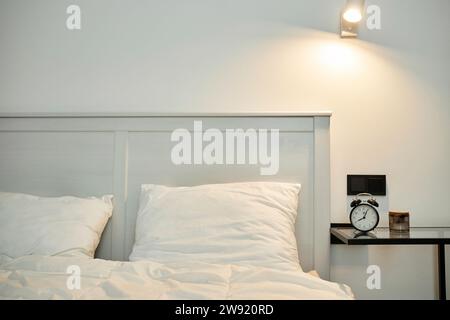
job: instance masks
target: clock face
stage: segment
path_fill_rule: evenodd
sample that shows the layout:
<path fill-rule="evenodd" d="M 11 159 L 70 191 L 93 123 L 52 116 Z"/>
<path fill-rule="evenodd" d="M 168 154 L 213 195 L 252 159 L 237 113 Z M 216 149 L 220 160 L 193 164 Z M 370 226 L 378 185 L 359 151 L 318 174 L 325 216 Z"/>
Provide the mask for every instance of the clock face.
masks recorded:
<path fill-rule="evenodd" d="M 354 228 L 360 231 L 366 232 L 374 229 L 378 224 L 379 220 L 379 216 L 377 210 L 373 207 L 367 204 L 361 204 L 352 209 L 350 216 L 350 221 Z"/>

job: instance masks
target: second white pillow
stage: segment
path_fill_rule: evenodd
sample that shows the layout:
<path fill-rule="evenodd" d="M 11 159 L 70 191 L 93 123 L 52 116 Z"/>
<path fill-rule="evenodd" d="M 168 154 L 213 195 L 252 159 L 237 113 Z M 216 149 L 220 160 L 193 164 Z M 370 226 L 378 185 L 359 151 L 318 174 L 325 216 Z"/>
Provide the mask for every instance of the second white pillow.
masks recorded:
<path fill-rule="evenodd" d="M 101 198 L 80 198 L 68 196 L 64 197 L 41 197 L 25 194 L 0 192 L 0 254 L 11 258 L 15 258 L 26 255 L 55 255 L 78 256 L 93 258 L 102 234 L 108 220 L 111 216 L 113 208 L 112 197 L 108 195 Z"/>
<path fill-rule="evenodd" d="M 300 185 L 291 183 L 261 182 L 238 183 L 205 185 L 191 187 L 169 187 L 157 185 L 142 185 L 140 204 L 137 220 L 135 243 L 130 257 L 131 261 L 151 259 L 165 263 L 169 262 L 188 261 L 225 264 L 236 264 L 296 269 L 300 269 L 294 227 L 297 213 Z"/>

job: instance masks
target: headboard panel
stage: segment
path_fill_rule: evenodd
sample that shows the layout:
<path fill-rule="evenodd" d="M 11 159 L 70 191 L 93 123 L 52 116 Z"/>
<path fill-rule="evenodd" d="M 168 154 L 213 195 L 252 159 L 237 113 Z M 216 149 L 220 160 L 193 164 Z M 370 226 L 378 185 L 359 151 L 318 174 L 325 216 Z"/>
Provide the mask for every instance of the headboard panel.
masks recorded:
<path fill-rule="evenodd" d="M 298 182 L 302 184 L 300 205 L 296 228 L 300 259 L 304 270 L 316 269 L 323 278 L 329 278 L 330 169 L 329 150 L 329 113 L 316 114 L 200 114 L 92 115 L 0 115 L 0 190 L 5 191 L 29 193 L 46 196 L 70 195 L 83 196 L 113 193 L 115 205 L 114 214 L 106 229 L 96 255 L 103 259 L 127 260 L 132 248 L 140 185 L 144 183 L 164 184 L 173 186 L 245 181 L 273 181 Z M 202 120 L 203 130 L 214 128 L 221 130 L 230 129 L 280 129 L 280 163 L 278 174 L 271 176 L 260 176 L 259 165 L 174 165 L 170 159 L 171 149 L 175 143 L 170 140 L 173 129 L 184 128 L 192 132 L 194 121 Z"/>

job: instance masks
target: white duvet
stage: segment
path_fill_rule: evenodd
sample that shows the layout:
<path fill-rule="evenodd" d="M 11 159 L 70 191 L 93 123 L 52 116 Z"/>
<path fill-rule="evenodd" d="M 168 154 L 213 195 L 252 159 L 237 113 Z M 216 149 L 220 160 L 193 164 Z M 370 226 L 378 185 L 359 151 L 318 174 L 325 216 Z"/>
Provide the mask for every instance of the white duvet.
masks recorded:
<path fill-rule="evenodd" d="M 260 267 L 247 267 L 232 265 L 181 263 L 166 265 L 150 261 L 122 262 L 94 259 L 53 256 L 30 256 L 13 259 L 0 258 L 0 299 L 7 299 L 351 299 L 353 295 L 347 286 L 326 281 L 300 270 L 285 271 Z M 72 272 L 80 270 L 80 288 L 73 288 L 75 273 L 67 274 L 68 269 Z"/>

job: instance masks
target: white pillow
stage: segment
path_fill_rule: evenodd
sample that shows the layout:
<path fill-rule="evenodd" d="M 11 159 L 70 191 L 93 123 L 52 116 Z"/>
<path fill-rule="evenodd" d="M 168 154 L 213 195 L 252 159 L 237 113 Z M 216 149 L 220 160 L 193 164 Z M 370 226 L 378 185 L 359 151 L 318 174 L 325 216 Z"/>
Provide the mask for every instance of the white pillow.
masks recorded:
<path fill-rule="evenodd" d="M 267 182 L 249 182 L 243 183 L 217 184 L 174 188 L 156 185 L 142 185 L 140 204 L 137 220 L 135 242 L 130 261 L 145 260 L 155 260 L 164 263 L 170 262 L 189 261 L 223 264 L 233 264 L 300 269 L 295 234 L 295 226 L 300 188 L 299 184 Z"/>
<path fill-rule="evenodd" d="M 6 255 L 12 258 L 27 255 L 56 255 L 61 254 L 75 256 L 84 256 L 93 257 L 105 225 L 112 214 L 112 196 L 105 196 L 101 198 L 82 198 L 70 197 L 48 198 L 22 194 L 0 192 L 0 255 Z"/>

